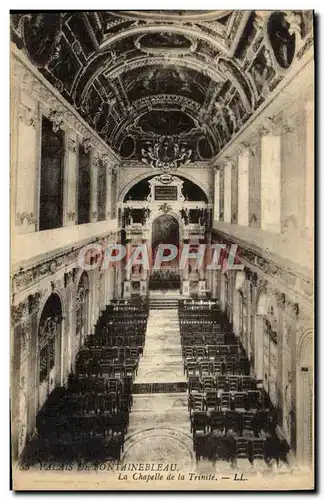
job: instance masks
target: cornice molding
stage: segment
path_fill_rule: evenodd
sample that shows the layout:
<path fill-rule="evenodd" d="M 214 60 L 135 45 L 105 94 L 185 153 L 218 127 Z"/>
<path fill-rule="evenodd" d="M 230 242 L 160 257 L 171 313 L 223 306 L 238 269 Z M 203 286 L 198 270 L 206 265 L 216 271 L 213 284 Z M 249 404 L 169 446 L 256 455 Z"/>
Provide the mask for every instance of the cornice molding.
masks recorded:
<path fill-rule="evenodd" d="M 241 263 L 248 267 L 251 272 L 256 272 L 258 277 L 258 287 L 260 284 L 260 279 L 266 280 L 272 288 L 280 293 L 284 293 L 289 296 L 290 303 L 301 303 L 308 310 L 312 308 L 313 285 L 311 280 L 305 276 L 301 275 L 297 270 L 286 268 L 270 258 L 266 258 L 261 255 L 262 250 L 258 251 L 249 247 L 248 243 L 243 243 L 239 240 L 216 229 L 212 229 L 212 233 L 217 237 L 217 241 L 229 245 L 233 243 L 237 244 L 239 248 L 239 256 Z"/>
<path fill-rule="evenodd" d="M 58 252 L 54 255 L 34 265 L 27 265 L 12 273 L 12 290 L 13 296 L 20 294 L 33 287 L 39 282 L 52 276 L 58 272 L 62 271 L 72 265 L 77 261 L 78 255 L 81 249 L 89 245 L 99 242 L 105 238 L 110 238 L 115 232 L 107 232 L 103 236 L 92 238 L 62 252 Z"/>

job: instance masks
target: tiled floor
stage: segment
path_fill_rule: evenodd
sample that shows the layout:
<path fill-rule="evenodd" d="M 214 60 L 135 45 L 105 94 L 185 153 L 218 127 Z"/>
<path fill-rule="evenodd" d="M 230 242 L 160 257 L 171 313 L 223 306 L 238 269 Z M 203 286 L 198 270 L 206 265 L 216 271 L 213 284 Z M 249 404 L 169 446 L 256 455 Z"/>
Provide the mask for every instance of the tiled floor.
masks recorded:
<path fill-rule="evenodd" d="M 140 361 L 138 372 L 135 383 L 170 382 L 186 382 L 186 378 L 183 372 L 183 365 L 178 317 L 178 310 L 151 310 L 149 315 L 143 356 Z"/>
<path fill-rule="evenodd" d="M 194 462 L 193 448 L 187 404 L 187 392 L 178 393 L 134 394 L 134 402 L 130 416 L 130 421 L 123 458 L 123 462 L 153 462 L 166 463 L 175 462 L 182 467 L 191 467 Z M 135 384 L 172 383 L 186 382 L 186 378 L 183 372 L 183 366 L 178 315 L 178 310 L 151 310 L 148 320 L 144 352 L 140 362 Z"/>

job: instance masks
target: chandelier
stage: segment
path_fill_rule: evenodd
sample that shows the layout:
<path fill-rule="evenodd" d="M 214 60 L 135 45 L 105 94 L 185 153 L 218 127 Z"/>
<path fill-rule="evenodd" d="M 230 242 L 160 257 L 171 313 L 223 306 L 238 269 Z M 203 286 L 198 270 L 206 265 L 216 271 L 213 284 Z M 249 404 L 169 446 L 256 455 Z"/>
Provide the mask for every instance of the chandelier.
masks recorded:
<path fill-rule="evenodd" d="M 171 170 L 174 170 L 191 162 L 192 150 L 179 145 L 179 140 L 169 136 L 161 136 L 159 140 L 153 145 L 150 143 L 146 143 L 146 148 L 142 148 L 141 152 L 142 156 L 142 161 L 152 167 L 154 171 L 159 171 L 163 173 L 167 173 Z"/>

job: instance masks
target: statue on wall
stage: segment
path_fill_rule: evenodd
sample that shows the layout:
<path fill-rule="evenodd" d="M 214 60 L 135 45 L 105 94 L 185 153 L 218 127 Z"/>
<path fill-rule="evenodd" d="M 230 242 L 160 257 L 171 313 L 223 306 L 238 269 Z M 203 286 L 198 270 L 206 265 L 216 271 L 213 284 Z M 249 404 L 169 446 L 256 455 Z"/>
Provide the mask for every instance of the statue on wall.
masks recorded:
<path fill-rule="evenodd" d="M 132 209 L 130 207 L 126 207 L 124 210 L 123 215 L 123 220 L 125 225 L 131 225 L 132 223 L 132 217 L 131 212 L 132 214 Z"/>
<path fill-rule="evenodd" d="M 296 21 L 292 22 L 296 16 L 300 20 L 298 16 L 289 15 L 288 20 L 283 12 L 275 12 L 269 17 L 268 26 L 268 34 L 270 42 L 276 61 L 282 69 L 288 69 L 292 62 L 295 51 L 295 33 L 290 27 L 289 18 L 291 21 L 293 26 L 296 25 Z"/>
<path fill-rule="evenodd" d="M 146 207 L 143 209 L 142 224 L 145 225 L 149 218 L 151 213 L 151 210 L 147 207 Z"/>
<path fill-rule="evenodd" d="M 185 225 L 188 225 L 189 223 L 189 217 L 188 208 L 182 208 L 180 211 L 181 217 Z"/>

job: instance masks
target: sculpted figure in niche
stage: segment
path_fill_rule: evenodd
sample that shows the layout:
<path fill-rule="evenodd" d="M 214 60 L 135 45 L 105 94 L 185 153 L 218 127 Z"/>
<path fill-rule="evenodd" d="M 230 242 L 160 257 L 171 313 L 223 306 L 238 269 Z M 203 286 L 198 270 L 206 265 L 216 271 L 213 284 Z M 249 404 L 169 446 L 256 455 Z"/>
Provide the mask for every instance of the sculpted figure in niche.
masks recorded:
<path fill-rule="evenodd" d="M 255 60 L 252 66 L 251 71 L 252 76 L 259 93 L 267 94 L 269 91 L 269 82 L 275 74 L 275 72 L 272 66 L 272 63 L 270 51 L 264 47 Z"/>
<path fill-rule="evenodd" d="M 294 56 L 295 48 L 295 33 L 290 28 L 290 24 L 287 20 L 282 12 L 275 12 L 270 17 L 268 23 L 268 34 L 275 58 L 280 67 L 286 69 L 291 65 Z M 291 15 L 289 19 L 293 19 Z"/>

